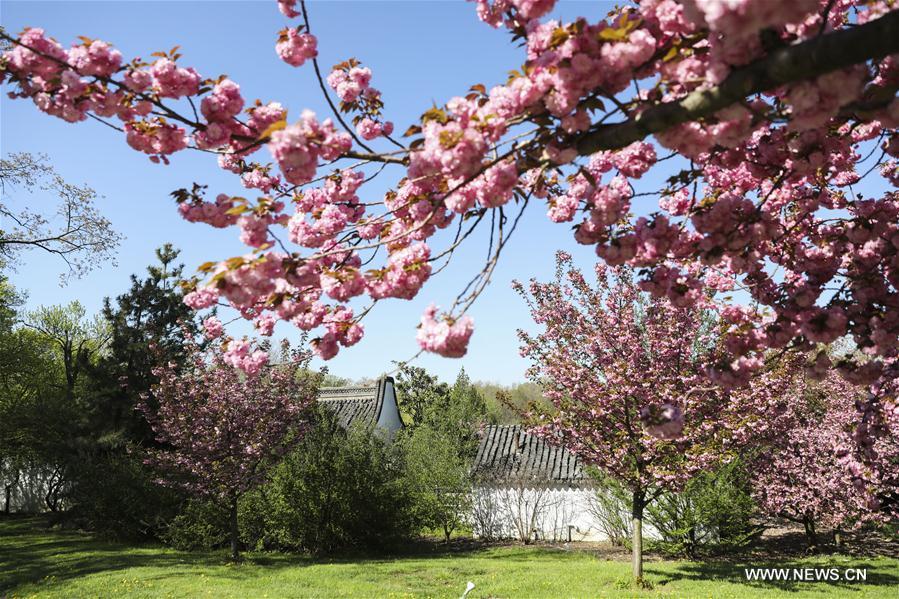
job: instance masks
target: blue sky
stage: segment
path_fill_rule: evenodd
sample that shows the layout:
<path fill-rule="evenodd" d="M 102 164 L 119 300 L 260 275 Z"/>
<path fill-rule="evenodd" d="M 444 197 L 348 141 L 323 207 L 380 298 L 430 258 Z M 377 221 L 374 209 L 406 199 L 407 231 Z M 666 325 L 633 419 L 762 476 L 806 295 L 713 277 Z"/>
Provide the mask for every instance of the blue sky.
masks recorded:
<path fill-rule="evenodd" d="M 168 193 L 196 182 L 209 185 L 210 193 L 245 193 L 230 173 L 222 172 L 208 154 L 188 151 L 174 155 L 170 166 L 155 165 L 125 144 L 123 136 L 92 121 L 71 125 L 38 112 L 29 101 L 11 100 L 4 95 L 0 101 L 0 150 L 4 154 L 21 151 L 46 153 L 65 180 L 92 185 L 103 197 L 98 208 L 126 238 L 120 248 L 116 267 L 109 264 L 60 288 L 58 278 L 62 263 L 32 251 L 11 278 L 16 286 L 29 292 L 28 307 L 79 300 L 91 311 L 99 310 L 103 298 L 126 291 L 130 273 L 140 273 L 153 259 L 153 250 L 166 241 L 181 249 L 188 274 L 205 261 L 245 253 L 235 230 L 218 230 L 181 220 Z M 278 100 L 288 108 L 290 121 L 307 107 L 323 118 L 328 113 L 309 64 L 296 70 L 280 61 L 273 50 L 278 30 L 287 25 L 273 1 L 66 2 L 0 1 L 0 24 L 13 33 L 25 26 L 39 26 L 68 47 L 80 34 L 114 43 L 128 59 L 181 45 L 182 61 L 210 78 L 225 73 L 240 84 L 245 99 Z M 496 85 L 524 61 L 523 50 L 510 42 L 507 32 L 494 30 L 478 21 L 473 5 L 465 2 L 313 2 L 308 6 L 323 69 L 354 55 L 374 71 L 373 85 L 382 91 L 387 114 L 401 132 L 429 107 L 465 93 L 472 84 Z M 594 262 L 593 249 L 575 244 L 569 225 L 552 225 L 539 201 L 529 207 L 494 276 L 492 284 L 470 312 L 477 324 L 467 357 L 457 361 L 427 355 L 416 362 L 451 381 L 462 365 L 475 379 L 509 383 L 522 380 L 527 363 L 519 357 L 516 329 L 531 325 L 524 303 L 510 288 L 511 280 L 551 277 L 554 249 L 567 249 L 583 267 Z M 483 263 L 487 239 L 483 236 L 470 239 L 448 268 L 427 284 L 415 300 L 381 302 L 365 321 L 366 337 L 328 363 L 331 373 L 351 378 L 370 377 L 391 369 L 391 360 L 403 360 L 416 353 L 415 327 L 425 306 L 433 301 L 446 307 Z M 556 12 L 567 18 L 581 13 L 595 19 L 604 16 L 613 4 L 602 2 L 566 2 Z M 401 170 L 388 171 L 362 189 L 362 201 L 376 201 L 401 175 Z M 637 191 L 658 189 L 677 164 L 668 160 L 640 181 Z M 6 202 L 51 202 L 52 198 L 28 197 L 12 192 Z M 279 323 L 274 337 L 299 338 L 289 323 Z M 633 207 L 638 214 L 652 210 L 656 201 L 642 198 Z M 230 332 L 240 334 L 251 330 L 240 322 Z M 256 155 L 268 160 L 266 149 Z"/>

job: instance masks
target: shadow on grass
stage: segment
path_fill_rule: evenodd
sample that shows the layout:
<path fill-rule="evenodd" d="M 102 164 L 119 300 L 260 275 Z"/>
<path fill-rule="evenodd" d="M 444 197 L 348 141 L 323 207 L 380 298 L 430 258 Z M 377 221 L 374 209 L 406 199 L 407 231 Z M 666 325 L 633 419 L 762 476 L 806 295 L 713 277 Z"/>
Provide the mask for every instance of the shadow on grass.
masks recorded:
<path fill-rule="evenodd" d="M 155 545 L 126 545 L 100 540 L 80 532 L 52 530 L 48 527 L 46 519 L 40 517 L 20 518 L 3 517 L 0 521 L 0 596 L 15 588 L 28 583 L 38 583 L 45 580 L 62 581 L 98 572 L 111 571 L 143 566 L 164 567 L 199 564 L 214 565 L 225 562 L 224 557 L 203 553 L 195 554 L 169 551 Z"/>
<path fill-rule="evenodd" d="M 894 563 L 876 564 L 864 560 L 848 563 L 844 561 L 827 563 L 827 560 L 813 563 L 789 561 L 779 562 L 757 562 L 740 564 L 732 562 L 688 562 L 680 563 L 672 569 L 661 570 L 648 566 L 645 572 L 653 576 L 653 585 L 661 586 L 678 581 L 718 581 L 738 584 L 757 589 L 774 589 L 785 592 L 796 592 L 807 589 L 809 584 L 824 584 L 847 591 L 860 591 L 867 586 L 879 586 L 889 588 L 899 588 L 899 576 Z M 745 569 L 766 569 L 789 570 L 789 575 L 782 576 L 791 580 L 749 580 Z M 843 577 L 847 570 L 866 570 L 866 578 L 862 580 L 851 580 Z M 802 574 L 794 574 L 793 570 L 813 570 L 805 581 L 801 580 Z M 822 580 L 816 580 L 814 571 L 820 571 L 817 575 Z"/>
<path fill-rule="evenodd" d="M 231 564 L 227 551 L 178 551 L 154 543 L 130 544 L 107 541 L 82 532 L 51 528 L 48 518 L 40 516 L 0 516 L 0 597 L 21 586 L 45 581 L 57 583 L 101 572 L 112 572 L 139 567 L 167 569 L 167 573 L 157 576 L 149 575 L 147 579 L 195 576 L 195 572 L 178 572 L 178 568 L 191 567 L 214 568 Z M 258 575 L 253 566 L 269 569 L 297 568 L 317 564 L 365 564 L 388 563 L 404 559 L 434 559 L 458 557 L 475 554 L 493 557 L 485 544 L 471 540 L 461 539 L 447 544 L 421 540 L 397 546 L 359 551 L 348 551 L 340 554 L 314 558 L 297 554 L 254 552 L 244 553 L 245 561 L 234 567 L 216 569 L 216 577 L 239 579 Z"/>

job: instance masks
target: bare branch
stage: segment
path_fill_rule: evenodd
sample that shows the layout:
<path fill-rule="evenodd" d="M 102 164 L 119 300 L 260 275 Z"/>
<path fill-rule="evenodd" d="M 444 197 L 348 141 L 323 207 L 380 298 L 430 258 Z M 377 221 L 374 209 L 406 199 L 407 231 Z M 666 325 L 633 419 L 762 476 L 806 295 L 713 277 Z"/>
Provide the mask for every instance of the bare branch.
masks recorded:
<path fill-rule="evenodd" d="M 0 257 L 15 265 L 18 261 L 20 252 L 29 249 L 39 249 L 62 258 L 69 270 L 61 275 L 62 283 L 70 276 L 80 276 L 107 260 L 115 261 L 115 250 L 123 237 L 111 228 L 110 222 L 99 213 L 95 206 L 96 192 L 88 186 L 78 186 L 68 183 L 56 173 L 46 156 L 16 153 L 0 160 L 0 180 L 4 193 L 0 203 Z M 13 208 L 8 204 L 11 188 L 18 186 L 33 194 L 56 196 L 59 202 L 54 213 L 48 211 L 41 197 L 22 208 Z M 35 210 L 29 206 L 40 206 Z"/>

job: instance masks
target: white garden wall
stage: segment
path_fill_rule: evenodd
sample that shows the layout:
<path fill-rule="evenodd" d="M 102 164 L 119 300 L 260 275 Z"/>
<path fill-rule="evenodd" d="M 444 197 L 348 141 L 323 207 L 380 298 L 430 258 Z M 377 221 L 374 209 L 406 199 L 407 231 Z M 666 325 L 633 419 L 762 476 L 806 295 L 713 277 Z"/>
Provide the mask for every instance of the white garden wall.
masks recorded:
<path fill-rule="evenodd" d="M 527 536 L 541 540 L 562 542 L 575 541 L 603 542 L 608 540 L 599 520 L 595 491 L 590 489 L 565 488 L 476 487 L 473 493 L 473 503 L 471 522 L 474 534 L 481 537 L 522 539 Z M 643 532 L 645 538 L 658 538 L 658 533 L 644 521 Z M 625 520 L 629 520 L 629 514 L 623 513 Z"/>

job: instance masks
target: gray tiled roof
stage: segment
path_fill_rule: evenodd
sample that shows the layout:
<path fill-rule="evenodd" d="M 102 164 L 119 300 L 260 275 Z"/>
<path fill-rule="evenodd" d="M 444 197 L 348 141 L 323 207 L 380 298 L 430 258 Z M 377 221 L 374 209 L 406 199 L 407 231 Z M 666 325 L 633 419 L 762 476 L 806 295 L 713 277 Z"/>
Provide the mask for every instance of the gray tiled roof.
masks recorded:
<path fill-rule="evenodd" d="M 592 482 L 585 472 L 579 457 L 564 448 L 551 445 L 543 439 L 527 433 L 521 425 L 486 426 L 482 434 L 473 466 L 473 473 L 493 477 L 497 482 L 517 480 L 536 485 L 565 486 L 589 486 Z"/>
<path fill-rule="evenodd" d="M 326 387 L 319 390 L 318 400 L 336 415 L 342 427 L 348 427 L 353 424 L 360 423 L 366 426 L 374 426 L 377 422 L 383 402 L 383 394 L 380 383 L 372 386 L 360 387 Z"/>

